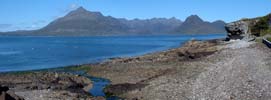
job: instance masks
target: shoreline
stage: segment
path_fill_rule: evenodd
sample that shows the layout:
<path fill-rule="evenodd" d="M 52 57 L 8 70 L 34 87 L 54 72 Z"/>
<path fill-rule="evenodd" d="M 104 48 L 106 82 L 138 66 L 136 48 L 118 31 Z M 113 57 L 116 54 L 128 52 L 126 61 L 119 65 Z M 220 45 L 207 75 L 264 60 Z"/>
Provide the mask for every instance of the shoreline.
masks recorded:
<path fill-rule="evenodd" d="M 92 75 L 96 76 L 96 74 L 100 72 L 103 71 L 98 67 L 112 67 L 112 65 L 124 64 L 126 66 L 134 66 L 131 64 L 137 63 L 141 64 L 142 63 L 154 63 L 159 62 L 167 64 L 168 62 L 168 60 L 184 62 L 192 62 L 200 59 L 203 57 L 205 57 L 213 54 L 219 51 L 220 48 L 217 48 L 217 46 L 220 46 L 225 45 L 218 42 L 223 42 L 221 41 L 225 39 L 213 39 L 211 40 L 192 40 L 187 42 L 183 45 L 180 47 L 166 50 L 158 52 L 149 53 L 144 55 L 134 57 L 122 58 L 114 58 L 108 61 L 103 62 L 96 64 L 86 64 L 86 66 L 90 66 L 92 67 L 92 71 L 90 70 L 89 74 Z M 108 77 L 103 77 L 103 75 L 99 74 L 97 76 L 98 77 L 106 78 Z M 94 72 L 93 68 L 97 68 Z M 114 82 L 113 80 L 113 84 L 117 84 Z M 161 58 L 166 58 L 164 59 L 159 59 Z M 112 78 L 107 78 L 109 79 L 111 79 Z M 191 51 L 191 52 L 189 51 L 190 49 Z M 174 54 L 177 53 L 176 55 Z"/>
<path fill-rule="evenodd" d="M 258 78 L 254 79 L 250 76 L 244 76 L 238 71 L 255 72 L 255 66 L 260 66 L 257 70 L 258 75 L 265 74 L 260 71 L 262 68 L 268 68 L 271 61 L 264 60 L 268 58 L 267 54 L 271 56 L 270 51 L 266 46 L 260 43 L 250 42 L 239 40 L 226 42 L 224 41 L 211 41 L 191 41 L 187 43 L 182 47 L 161 52 L 132 58 L 120 59 L 115 59 L 109 62 L 103 63 L 99 65 L 93 66 L 89 73 L 94 76 L 110 79 L 113 83 L 105 89 L 106 93 L 129 99 L 151 100 L 162 99 L 195 99 L 199 98 L 212 99 L 218 98 L 227 100 L 232 98 L 239 99 L 250 98 L 250 95 L 259 95 L 252 89 L 246 89 L 250 93 L 246 93 L 242 88 L 251 88 L 245 84 L 248 84 L 252 84 L 248 80 L 256 81 L 258 79 L 265 79 L 261 76 L 257 76 Z M 264 83 L 254 83 L 259 87 L 256 89 L 262 89 L 268 91 L 269 88 L 260 88 Z M 224 89 L 221 89 L 212 90 L 212 86 L 217 86 Z M 245 83 L 235 82 L 239 85 L 232 85 L 235 81 L 241 80 Z M 216 94 L 228 90 L 229 87 L 231 89 L 225 94 Z M 226 80 L 222 81 L 219 77 L 226 77 Z M 240 86 L 240 88 L 233 88 L 230 86 Z M 235 97 L 231 97 L 231 93 L 235 95 Z M 255 99 L 263 98 L 256 96 Z M 224 88 L 223 84 L 228 84 Z M 254 75 L 254 73 L 250 73 L 248 74 Z M 215 97 L 211 95 L 215 93 Z M 269 96 L 269 94 L 265 94 L 265 96 Z M 232 76 L 230 74 L 233 70 Z M 241 97 L 237 95 L 242 94 Z"/>
<path fill-rule="evenodd" d="M 101 78 L 109 79 L 112 82 L 104 90 L 106 97 L 111 96 L 115 96 L 127 99 L 141 99 L 145 100 L 164 99 L 185 99 L 202 98 L 201 95 L 194 95 L 204 93 L 204 92 L 197 93 L 198 89 L 197 87 L 203 86 L 197 83 L 200 82 L 205 82 L 202 78 L 204 79 L 203 75 L 208 72 L 210 68 L 217 64 L 215 63 L 227 62 L 229 58 L 238 58 L 238 55 L 243 55 L 241 51 L 252 53 L 251 51 L 257 51 L 255 55 L 262 55 L 262 52 L 267 52 L 268 50 L 262 45 L 258 43 L 252 43 L 237 41 L 224 42 L 220 39 L 213 39 L 215 40 L 195 41 L 190 41 L 186 43 L 181 47 L 167 50 L 159 52 L 149 53 L 141 56 L 125 58 L 114 58 L 100 63 L 92 64 L 87 64 L 57 68 L 26 72 L 27 73 L 18 73 L 18 75 L 4 76 L 0 73 L 0 79 L 3 79 L 12 77 L 24 80 L 26 76 L 30 79 L 41 78 L 45 76 L 35 76 L 40 73 L 46 76 L 46 74 L 51 74 L 49 78 L 43 82 L 48 82 L 48 80 L 55 80 L 57 79 L 56 74 L 66 77 L 76 77 L 79 79 L 84 79 L 84 77 L 80 75 L 65 75 L 68 73 L 55 73 L 54 71 L 59 70 L 86 71 L 88 75 Z M 80 91 L 88 85 L 84 84 L 83 87 L 78 87 L 73 90 L 66 88 L 65 87 L 59 90 L 53 90 L 56 94 L 60 93 L 60 95 L 51 95 L 51 97 L 59 97 L 72 98 L 73 91 Z M 104 97 L 96 97 L 90 96 L 84 97 L 85 93 L 80 92 L 75 95 L 82 95 L 76 98 L 106 99 Z M 28 90 L 25 92 L 34 91 L 43 91 L 43 92 L 39 94 L 48 95 L 48 93 L 44 93 L 44 88 L 40 87 Z M 10 83 L 14 83 L 18 82 L 17 87 L 23 87 L 19 84 L 24 84 L 22 80 L 10 80 Z M 61 91 L 65 91 L 67 95 L 61 95 Z M 25 89 L 17 89 L 17 91 L 25 91 Z M 241 66 L 229 65 L 238 68 Z M 69 80 L 60 80 L 69 83 Z M 92 85 L 94 83 L 90 82 L 86 84 Z M 6 80 L 0 80 L 1 84 Z M 250 61 L 249 57 L 244 57 Z M 34 86 L 36 85 L 30 84 L 28 86 Z M 243 60 L 237 62 L 235 63 L 243 62 Z M 75 84 L 82 84 L 82 80 L 81 82 Z M 76 81 L 76 79 L 72 79 L 70 80 Z M 203 84 L 211 84 L 207 82 Z M 209 91 L 207 87 L 205 91 Z M 91 86 L 87 89 L 93 88 Z M 54 85 L 49 82 L 48 84 Z M 218 66 L 213 68 L 219 68 Z M 62 84 L 61 82 L 56 84 Z M 16 85 L 12 86 L 16 88 Z M 65 85 L 69 87 L 69 84 Z M 29 76 L 26 75 L 33 74 Z M 237 54 L 233 53 L 237 52 Z"/>
<path fill-rule="evenodd" d="M 180 43 L 180 45 L 175 47 L 169 48 L 162 48 L 164 49 L 159 48 L 157 49 L 144 52 L 132 54 L 121 55 L 117 56 L 109 57 L 105 57 L 105 59 L 103 60 L 91 62 L 90 63 L 76 64 L 69 65 L 56 67 L 52 68 L 35 69 L 30 70 L 26 70 L 10 71 L 6 71 L 0 72 L 0 74 L 17 73 L 23 72 L 21 73 L 28 72 L 39 72 L 48 71 L 61 70 L 72 69 L 74 68 L 83 66 L 88 65 L 98 65 L 103 63 L 110 62 L 113 60 L 119 59 L 122 60 L 120 59 L 125 59 L 141 57 L 147 55 L 155 54 L 168 51 L 174 49 L 178 48 L 182 48 L 183 45 L 188 42 L 192 40 L 189 40 L 183 43 Z M 209 40 L 195 40 L 198 41 L 211 41 Z M 219 39 L 210 39 L 213 40 L 222 40 L 223 38 Z"/>
<path fill-rule="evenodd" d="M 128 59 L 132 59 L 145 56 L 148 55 L 158 54 L 161 53 L 169 51 L 176 49 L 181 48 L 187 43 L 191 41 L 203 41 L 201 42 L 208 41 L 223 41 L 226 39 L 224 38 L 217 38 L 219 39 L 202 40 L 189 40 L 185 42 L 181 43 L 180 44 L 180 45 L 175 47 L 164 49 L 162 50 L 161 48 L 145 52 L 133 54 L 132 55 L 130 54 L 119 56 L 111 57 L 106 57 L 104 60 L 87 63 L 81 64 L 74 64 L 70 65 L 62 66 L 51 68 L 36 69 L 28 70 L 9 71 L 6 71 L 0 72 L 0 74 L 18 73 L 23 72 L 21 73 L 27 72 L 25 73 L 30 72 L 37 72 L 50 71 L 61 70 L 65 70 L 69 69 L 68 70 L 79 67 L 90 65 L 99 65 L 105 63 L 111 62 L 117 59 L 120 60 Z"/>
<path fill-rule="evenodd" d="M 97 63 L 85 64 L 78 65 L 74 65 L 62 67 L 54 68 L 44 69 L 32 70 L 24 71 L 20 71 L 2 72 L 0 73 L 0 77 L 3 79 L 6 77 L 11 77 L 9 76 L 15 77 L 19 79 L 25 79 L 25 76 L 28 76 L 28 79 L 29 78 L 33 77 L 37 77 L 36 74 L 42 74 L 46 75 L 49 74 L 53 74 L 48 76 L 51 76 L 58 75 L 58 74 L 66 76 L 65 75 L 69 73 L 59 73 L 59 71 L 85 71 L 90 72 L 88 71 L 92 69 L 91 65 L 92 66 L 99 66 L 104 64 L 111 63 L 117 60 L 118 61 L 124 61 L 128 59 L 138 59 L 138 58 L 150 55 L 157 54 L 170 51 L 175 49 L 182 48 L 183 48 L 184 45 L 180 46 L 182 47 L 172 48 L 170 49 L 153 52 L 147 53 L 143 55 L 128 57 L 121 58 L 119 57 L 110 58 L 101 62 Z M 59 77 L 50 77 L 53 79 L 57 79 Z M 1 80 L 0 79 L 0 83 L 3 83 L 3 80 Z M 71 77 L 76 76 L 78 75 L 71 75 L 73 76 L 68 76 Z M 85 86 L 83 87 L 88 87 L 90 90 L 90 87 L 89 86 Z M 12 87 L 16 87 L 16 83 L 15 86 L 10 86 Z M 44 90 L 42 89 L 44 88 L 40 87 L 41 90 Z M 111 94 L 107 92 L 107 96 L 109 94 Z M 89 74 L 87 75 L 93 75 L 91 74 L 87 73 Z M 24 76 L 23 78 L 19 76 Z M 23 89 L 18 89 L 21 90 L 25 90 Z M 93 98 L 97 98 L 95 97 L 90 97 Z M 206 41 L 210 41 L 212 40 L 208 40 Z M 43 76 L 39 76 L 39 78 L 41 77 Z M 11 83 L 12 83 L 11 79 L 10 82 Z M 93 83 L 89 83 L 87 84 L 91 84 Z M 32 86 L 33 87 L 31 83 L 30 86 Z M 35 78 L 32 79 L 36 80 Z M 81 77 L 81 76 L 77 76 L 79 77 Z M 35 84 L 34 87 L 36 87 Z M 31 88 L 30 90 L 32 91 Z M 215 40 L 217 40 L 216 38 Z M 31 75 L 29 76 L 27 75 Z M 103 78 L 102 76 L 101 78 Z M 106 77 L 105 79 L 107 79 Z M 102 98 L 101 96 L 100 98 Z"/>
<path fill-rule="evenodd" d="M 47 52 L 51 55 L 52 51 L 53 50 L 49 51 L 49 48 L 51 49 L 53 48 L 52 47 L 48 47 L 43 48 L 46 50 L 48 49 L 48 51 L 41 53 L 41 56 L 36 60 L 32 60 L 25 62 L 30 64 L 21 64 L 8 65 L 19 62 L 20 61 L 14 61 L 13 63 L 9 60 L 13 60 L 11 59 L 6 59 L 10 61 L 10 62 L 5 62 L 4 65 L 10 66 L 14 68 L 4 67 L 2 65 L 3 69 L 1 72 L 18 71 L 36 70 L 43 69 L 48 69 L 56 67 L 63 67 L 76 65 L 89 64 L 102 62 L 111 58 L 128 57 L 140 56 L 146 54 L 152 53 L 154 52 L 168 50 L 168 49 L 180 47 L 180 44 L 183 44 L 183 41 L 185 42 L 186 40 L 187 39 L 183 40 L 182 37 L 178 37 L 178 39 L 170 36 L 170 41 L 166 41 L 164 42 L 162 41 L 163 44 L 159 44 L 155 43 L 153 47 L 147 47 L 144 49 L 134 50 L 136 49 L 131 49 L 132 51 L 129 50 L 129 49 L 126 50 L 120 46 L 123 50 L 119 50 L 121 51 L 115 53 L 116 50 L 111 51 L 109 52 L 113 52 L 112 54 L 108 53 L 104 54 L 102 53 L 96 55 L 92 54 L 93 49 L 92 51 L 91 49 L 89 53 L 85 52 L 87 56 L 84 56 L 84 58 L 78 58 L 70 57 L 72 58 L 66 57 L 69 61 L 67 62 L 63 61 L 63 57 L 61 60 L 59 57 L 49 56 L 49 58 L 54 57 L 50 59 L 55 59 L 55 62 L 54 60 L 50 60 L 46 58 L 47 56 L 43 54 Z M 23 53 L 24 50 L 16 49 L 15 51 L 19 53 L 13 54 L 16 57 L 20 57 L 28 56 L 32 55 L 28 53 Z M 219 34 L 217 35 L 209 34 L 214 37 L 209 37 L 212 38 L 220 37 L 223 35 Z M 41 64 L 40 66 L 35 64 L 36 61 Z M 147 46 L 151 43 L 146 42 L 146 47 Z M 3 53 L 8 52 L 9 52 L 9 50 L 7 51 L 3 51 Z M 42 62 L 43 60 L 46 61 L 51 61 L 49 62 Z M 137 53 L 132 53 L 136 51 L 140 51 Z M 32 51 L 34 50 L 30 51 L 25 50 L 28 52 L 34 52 Z M 174 39 L 172 43 L 171 39 Z M 134 47 L 133 45 L 133 48 L 137 48 L 136 46 Z M 148 38 L 147 37 L 146 41 L 148 40 L 149 42 Z M 29 47 L 27 48 L 31 48 L 34 46 Z M 121 53 L 122 51 L 126 51 L 125 52 Z M 154 41 L 155 40 L 151 40 L 149 41 Z M 38 51 L 38 48 L 37 50 L 34 51 Z M 81 53 L 77 54 L 80 55 L 80 54 Z M 193 37 L 195 36 L 190 36 Z M 8 47 L 11 48 L 13 47 Z M 129 51 L 128 53 L 127 50 Z M 68 55 L 70 54 L 65 54 Z M 94 55 L 96 56 L 91 56 Z M 117 55 L 112 55 L 115 54 Z M 10 55 L 5 55 L 8 56 Z"/>

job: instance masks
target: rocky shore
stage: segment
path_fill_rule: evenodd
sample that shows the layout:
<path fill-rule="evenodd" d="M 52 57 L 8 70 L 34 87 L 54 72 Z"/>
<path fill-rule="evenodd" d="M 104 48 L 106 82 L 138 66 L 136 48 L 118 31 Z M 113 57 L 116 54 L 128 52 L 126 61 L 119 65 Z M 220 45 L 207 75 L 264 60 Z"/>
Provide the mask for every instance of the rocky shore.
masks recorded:
<path fill-rule="evenodd" d="M 88 79 L 87 78 L 66 73 L 54 72 L 39 71 L 37 72 L 22 72 L 14 73 L 0 74 L 0 84 L 5 87 L 8 88 L 8 92 L 12 94 L 15 94 L 20 97 L 25 99 L 26 100 L 46 100 L 50 99 L 59 100 L 68 100 L 81 99 L 85 99 L 92 98 L 87 91 L 92 87 L 92 82 Z M 21 99 L 14 99 L 17 100 L 23 100 Z"/>
<path fill-rule="evenodd" d="M 271 86 L 268 84 L 271 83 L 270 71 L 271 61 L 271 56 L 270 49 L 260 43 L 237 40 L 227 42 L 222 40 L 197 41 L 193 40 L 188 42 L 181 47 L 161 52 L 153 53 L 137 57 L 127 58 L 118 58 L 98 64 L 83 65 L 79 67 L 86 68 L 89 75 L 108 79 L 111 81 L 111 85 L 107 86 L 104 90 L 107 96 L 116 96 L 130 100 L 183 100 L 190 99 L 194 100 L 201 99 L 220 99 L 224 100 L 235 99 L 266 99 L 271 97 Z M 106 97 L 93 97 L 88 92 L 92 87 L 92 82 L 85 77 L 62 72 L 40 71 L 35 72 L 15 73 L 6 73 L 0 74 L 0 84 L 9 88 L 7 93 L 16 94 L 12 96 L 17 98 L 23 98 L 27 100 L 46 100 L 50 99 L 57 100 L 73 100 L 84 99 L 95 100 L 97 99 L 102 100 Z"/>
<path fill-rule="evenodd" d="M 218 40 L 214 40 L 210 41 L 191 41 L 187 43 L 182 47 L 162 52 L 150 54 L 138 57 L 121 59 L 117 59 L 97 65 L 92 66 L 88 74 L 109 79 L 112 81 L 112 85 L 108 86 L 105 90 L 108 94 L 114 95 L 131 100 L 183 100 L 190 99 L 194 100 L 201 99 L 220 99 L 225 100 L 238 99 L 250 99 L 259 100 L 257 99 L 267 100 L 271 96 L 270 91 L 271 87 L 268 85 L 271 81 L 270 72 L 271 61 L 270 58 L 271 56 L 270 49 L 260 43 L 237 40 L 227 42 Z"/>

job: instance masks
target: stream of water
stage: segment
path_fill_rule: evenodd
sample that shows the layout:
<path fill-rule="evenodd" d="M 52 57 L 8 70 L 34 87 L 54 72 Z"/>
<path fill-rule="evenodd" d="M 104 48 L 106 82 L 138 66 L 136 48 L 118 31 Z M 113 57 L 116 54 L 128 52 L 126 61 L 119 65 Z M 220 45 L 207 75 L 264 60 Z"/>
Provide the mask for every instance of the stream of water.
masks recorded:
<path fill-rule="evenodd" d="M 104 78 L 94 77 L 90 75 L 89 75 L 84 71 L 69 71 L 65 70 L 64 72 L 70 73 L 75 75 L 79 75 L 85 77 L 89 79 L 94 83 L 91 84 L 93 84 L 92 88 L 89 91 L 89 92 L 92 96 L 97 97 L 99 96 L 106 97 L 106 100 L 119 100 L 122 99 L 116 96 L 113 96 L 107 97 L 104 91 L 104 88 L 109 85 L 110 85 L 111 81 L 110 83 L 110 80 Z"/>

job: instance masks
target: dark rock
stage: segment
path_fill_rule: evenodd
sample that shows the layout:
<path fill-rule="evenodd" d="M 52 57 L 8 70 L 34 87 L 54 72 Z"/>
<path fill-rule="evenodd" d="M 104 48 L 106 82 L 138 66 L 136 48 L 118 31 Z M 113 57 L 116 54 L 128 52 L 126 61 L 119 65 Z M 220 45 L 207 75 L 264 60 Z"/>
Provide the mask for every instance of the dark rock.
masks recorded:
<path fill-rule="evenodd" d="M 35 72 L 35 73 L 19 75 L 15 74 L 4 74 L 0 75 L 1 82 L 0 83 L 3 86 L 0 86 L 0 96 L 3 90 L 4 91 L 3 95 L 4 94 L 3 98 L 7 98 L 5 97 L 9 96 L 13 97 L 16 100 L 20 100 L 22 99 L 17 99 L 15 98 L 21 98 L 17 96 L 11 91 L 21 91 L 19 92 L 38 90 L 45 90 L 49 89 L 53 91 L 56 91 L 57 94 L 53 94 L 51 95 L 56 95 L 56 97 L 60 97 L 62 95 L 57 95 L 63 92 L 66 93 L 71 93 L 72 95 L 67 96 L 63 96 L 62 100 L 63 99 L 70 96 L 75 97 L 86 98 L 90 97 L 89 93 L 82 88 L 92 83 L 89 79 L 82 77 L 76 76 L 72 74 L 65 73 L 59 72 L 60 73 L 51 72 L 47 72 L 43 71 L 45 72 Z M 33 95 L 25 95 L 25 98 L 30 98 L 28 97 Z M 14 99 L 0 99 L 1 100 L 14 100 Z M 13 88 L 10 90 L 8 89 Z M 45 99 L 47 98 L 46 96 Z"/>
<path fill-rule="evenodd" d="M 250 33 L 249 32 L 249 28 L 248 23 L 247 23 L 243 21 L 236 21 L 238 22 L 233 22 L 226 25 L 225 28 L 228 33 L 227 35 L 229 39 L 245 39 L 250 38 L 248 37 L 252 34 Z"/>
<path fill-rule="evenodd" d="M 134 98 L 131 99 L 133 100 L 140 100 L 136 97 Z"/>
<path fill-rule="evenodd" d="M 50 83 L 55 85 L 51 85 L 51 87 L 49 88 L 57 90 L 58 89 L 71 89 L 72 90 L 73 89 L 84 88 L 84 85 L 80 83 L 78 83 L 73 80 L 69 77 L 59 77 L 57 78 Z"/>
<path fill-rule="evenodd" d="M 0 93 L 5 92 L 6 92 L 10 89 L 9 88 L 5 86 L 1 86 L 0 84 Z"/>
<path fill-rule="evenodd" d="M 35 86 L 31 85 L 28 85 L 30 86 L 26 86 L 25 89 L 35 90 L 38 89 L 38 86 L 34 85 Z"/>
<path fill-rule="evenodd" d="M 196 59 L 210 55 L 216 52 L 217 51 L 214 47 L 213 49 L 212 46 L 218 45 L 220 40 L 211 40 L 203 42 L 204 41 L 197 41 L 193 40 L 188 42 L 182 46 L 185 48 L 182 50 L 176 51 L 176 54 L 180 61 L 185 60 L 191 60 Z"/>
<path fill-rule="evenodd" d="M 228 34 L 227 40 L 234 39 L 241 39 L 247 41 L 254 41 L 255 39 L 255 37 L 259 37 L 259 36 L 267 34 L 265 32 L 269 30 L 271 28 L 267 26 L 269 25 L 270 27 L 270 19 L 271 15 L 270 14 L 265 16 L 260 17 L 247 19 L 247 18 L 242 19 L 238 21 L 233 22 L 226 25 L 225 28 Z"/>
<path fill-rule="evenodd" d="M 5 86 L 1 86 L 0 84 L 0 100 L 25 100 L 23 98 L 18 96 L 14 93 L 10 91 L 9 92 L 9 88 Z"/>

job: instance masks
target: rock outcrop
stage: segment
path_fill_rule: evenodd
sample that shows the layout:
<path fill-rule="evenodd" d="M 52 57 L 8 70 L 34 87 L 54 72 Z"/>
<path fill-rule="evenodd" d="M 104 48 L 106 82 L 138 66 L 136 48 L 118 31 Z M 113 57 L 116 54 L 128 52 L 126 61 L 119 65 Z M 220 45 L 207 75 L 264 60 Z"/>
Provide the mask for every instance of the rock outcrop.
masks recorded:
<path fill-rule="evenodd" d="M 20 73 L 12 74 L 14 73 L 0 74 L 0 99 L 1 100 L 24 100 L 19 98 L 21 97 L 15 96 L 18 95 L 22 97 L 27 100 L 50 100 L 56 98 L 61 98 L 61 100 L 79 100 L 83 99 L 84 100 L 88 98 L 93 98 L 88 92 L 92 86 L 92 82 L 88 78 L 81 76 L 74 75 L 66 72 L 49 72 L 43 71 L 45 72 L 32 72 Z M 11 97 L 15 99 L 6 99 Z M 2 84 L 3 87 L 1 87 Z"/>
<path fill-rule="evenodd" d="M 228 23 L 225 27 L 226 30 L 228 34 L 228 40 L 233 39 L 239 39 L 247 41 L 251 41 L 255 39 L 255 37 L 263 36 L 269 34 L 270 34 L 271 30 L 271 14 L 268 14 L 268 15 L 260 17 L 248 19 L 241 19 L 241 20 L 230 23 Z"/>
<path fill-rule="evenodd" d="M 233 22 L 226 25 L 225 28 L 228 33 L 229 34 L 227 34 L 229 38 L 234 39 L 242 39 L 246 33 L 247 35 L 248 33 L 248 27 L 247 23 L 246 23 L 242 21 L 238 22 Z"/>
<path fill-rule="evenodd" d="M 230 23 L 225 26 L 225 28 L 228 34 L 227 33 L 228 38 L 227 36 L 228 41 L 230 39 L 241 39 L 246 41 L 250 41 L 254 39 L 254 37 L 250 31 L 250 26 L 251 22 L 247 21 L 240 20 L 242 21 L 238 21 Z"/>
<path fill-rule="evenodd" d="M 13 92 L 9 91 L 9 88 L 6 86 L 1 86 L 0 84 L 0 100 L 25 100 L 23 98 L 18 96 Z"/>

